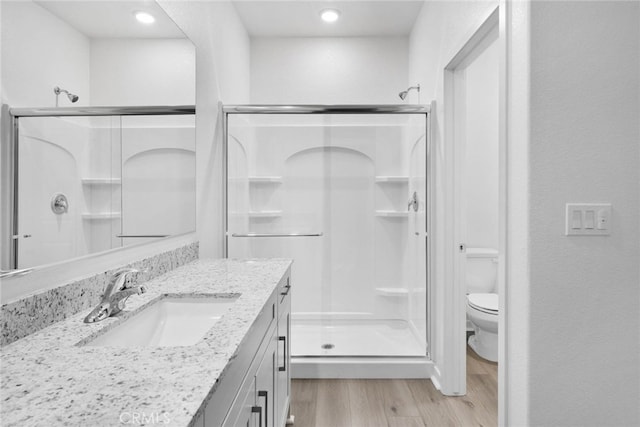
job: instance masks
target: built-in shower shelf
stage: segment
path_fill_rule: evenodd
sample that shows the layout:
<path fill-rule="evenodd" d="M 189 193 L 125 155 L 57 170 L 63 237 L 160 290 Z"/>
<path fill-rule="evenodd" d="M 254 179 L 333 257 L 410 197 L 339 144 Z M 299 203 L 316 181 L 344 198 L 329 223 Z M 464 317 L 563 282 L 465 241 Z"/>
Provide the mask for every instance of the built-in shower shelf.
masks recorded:
<path fill-rule="evenodd" d="M 278 184 L 282 183 L 283 179 L 282 176 L 250 176 L 249 175 L 248 180 L 250 184 Z"/>
<path fill-rule="evenodd" d="M 82 218 L 85 220 L 102 220 L 117 219 L 121 218 L 121 212 L 102 212 L 98 213 L 82 213 Z"/>
<path fill-rule="evenodd" d="M 121 179 L 119 178 L 83 178 L 82 180 L 82 184 L 85 185 L 121 185 Z"/>
<path fill-rule="evenodd" d="M 408 176 L 376 176 L 375 178 L 375 182 L 378 183 L 392 183 L 401 184 L 408 183 Z"/>
<path fill-rule="evenodd" d="M 264 211 L 252 211 L 248 212 L 248 216 L 251 218 L 270 218 L 281 217 L 283 212 L 280 210 L 266 210 Z"/>
<path fill-rule="evenodd" d="M 408 289 L 404 288 L 385 287 L 381 287 L 379 288 L 375 288 L 376 294 L 381 296 L 396 297 L 407 297 L 409 292 L 408 293 Z"/>
<path fill-rule="evenodd" d="M 408 216 L 408 212 L 404 211 L 381 210 L 380 210 L 376 210 L 375 213 L 376 216 L 381 217 L 403 218 L 409 217 Z"/>
<path fill-rule="evenodd" d="M 228 182 L 247 182 L 252 185 L 270 184 L 273 185 L 280 184 L 284 181 L 282 176 L 249 176 L 247 177 L 230 177 Z"/>

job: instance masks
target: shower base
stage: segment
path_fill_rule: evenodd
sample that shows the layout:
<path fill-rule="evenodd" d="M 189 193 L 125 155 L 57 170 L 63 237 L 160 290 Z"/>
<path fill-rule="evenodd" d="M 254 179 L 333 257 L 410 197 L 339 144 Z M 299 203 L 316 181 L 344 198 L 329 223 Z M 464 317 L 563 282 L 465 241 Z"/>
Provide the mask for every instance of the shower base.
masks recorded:
<path fill-rule="evenodd" d="M 430 378 L 433 371 L 433 364 L 427 355 L 426 348 L 408 322 L 401 320 L 372 320 L 368 319 L 348 320 L 334 319 L 328 320 L 307 320 L 295 319 L 291 326 L 292 378 Z"/>
<path fill-rule="evenodd" d="M 364 356 L 368 357 L 391 356 L 426 356 L 426 349 L 405 320 L 298 320 L 292 321 L 291 330 L 291 356 Z"/>

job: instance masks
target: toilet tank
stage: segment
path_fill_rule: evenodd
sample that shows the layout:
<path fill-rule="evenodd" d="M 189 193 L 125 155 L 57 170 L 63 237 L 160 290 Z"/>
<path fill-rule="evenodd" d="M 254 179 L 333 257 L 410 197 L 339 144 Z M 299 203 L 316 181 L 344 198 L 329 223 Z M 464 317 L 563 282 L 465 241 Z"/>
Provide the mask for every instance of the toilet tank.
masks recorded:
<path fill-rule="evenodd" d="M 466 275 L 467 293 L 486 293 L 497 292 L 498 251 L 491 248 L 466 248 Z"/>

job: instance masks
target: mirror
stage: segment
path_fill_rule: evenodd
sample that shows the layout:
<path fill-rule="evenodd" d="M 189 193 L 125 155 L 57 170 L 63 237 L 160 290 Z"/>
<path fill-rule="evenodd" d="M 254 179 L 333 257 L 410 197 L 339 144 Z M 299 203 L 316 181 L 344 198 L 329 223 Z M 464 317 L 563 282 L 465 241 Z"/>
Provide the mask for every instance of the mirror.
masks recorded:
<path fill-rule="evenodd" d="M 3 114 L 3 128 L 9 116 L 17 130 L 13 136 L 3 132 L 3 139 L 11 136 L 12 153 L 3 152 L 3 169 L 11 171 L 3 175 L 3 233 L 2 270 L 24 269 L 63 261 L 130 245 L 155 241 L 164 237 L 195 231 L 195 47 L 156 3 L 147 1 L 21 1 L 1 2 L 2 60 L 2 103 L 12 114 Z M 139 11 L 155 17 L 153 24 L 140 23 L 135 18 Z"/>

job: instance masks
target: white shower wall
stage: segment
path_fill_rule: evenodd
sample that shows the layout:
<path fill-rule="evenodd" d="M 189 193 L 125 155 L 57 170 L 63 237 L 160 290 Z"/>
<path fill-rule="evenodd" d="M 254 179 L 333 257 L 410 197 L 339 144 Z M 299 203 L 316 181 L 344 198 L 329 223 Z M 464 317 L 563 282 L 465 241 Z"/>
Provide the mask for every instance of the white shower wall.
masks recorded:
<path fill-rule="evenodd" d="M 121 164 L 122 172 L 122 235 L 177 235 L 195 230 L 195 116 L 127 116 L 122 118 Z M 150 241 L 157 238 L 124 238 L 122 244 L 127 245 Z"/>

